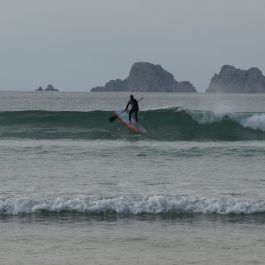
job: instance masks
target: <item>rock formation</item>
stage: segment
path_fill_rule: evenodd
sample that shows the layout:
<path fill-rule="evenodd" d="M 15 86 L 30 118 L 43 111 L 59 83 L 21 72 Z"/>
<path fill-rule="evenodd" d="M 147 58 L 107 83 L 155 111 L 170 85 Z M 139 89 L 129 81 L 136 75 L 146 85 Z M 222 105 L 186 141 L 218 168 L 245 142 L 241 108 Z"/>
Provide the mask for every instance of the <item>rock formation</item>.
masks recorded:
<path fill-rule="evenodd" d="M 59 90 L 55 88 L 50 84 L 49 84 L 45 90 L 46 91 L 59 91 Z"/>
<path fill-rule="evenodd" d="M 41 86 L 34 90 L 37 91 L 39 92 L 40 91 L 49 91 L 47 92 L 52 91 L 56 91 L 54 92 L 58 91 L 59 91 L 59 90 L 55 88 L 50 84 L 45 88 L 47 89 L 43 89 Z"/>
<path fill-rule="evenodd" d="M 40 87 L 42 86 L 38 87 L 35 91 L 44 91 L 42 87 Z"/>
<path fill-rule="evenodd" d="M 165 70 L 159 65 L 155 65 L 150 63 L 144 62 L 139 62 L 134 64 L 133 64 L 128 77 L 124 80 L 116 79 L 118 80 L 112 80 L 106 83 L 105 86 L 93 88 L 91 91 L 121 91 L 144 92 L 193 92 L 197 92 L 192 83 L 188 81 L 179 82 L 175 80 L 173 75 Z"/>
<path fill-rule="evenodd" d="M 224 65 L 221 69 L 220 73 L 213 76 L 210 83 L 208 89 L 205 91 L 208 93 L 265 93 L 265 78 L 262 73 L 258 68 L 253 67 L 247 70 L 241 70 L 229 65 Z"/>

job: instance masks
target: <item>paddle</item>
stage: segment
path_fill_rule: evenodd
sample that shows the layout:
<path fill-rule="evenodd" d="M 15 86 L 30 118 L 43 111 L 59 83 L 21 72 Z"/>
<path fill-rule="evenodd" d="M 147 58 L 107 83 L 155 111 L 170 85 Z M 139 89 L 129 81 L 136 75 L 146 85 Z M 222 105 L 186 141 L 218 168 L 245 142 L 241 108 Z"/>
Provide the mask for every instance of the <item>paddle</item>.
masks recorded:
<path fill-rule="evenodd" d="M 117 114 L 109 118 L 109 121 L 112 122 L 116 120 L 121 114 L 127 111 L 128 110 L 124 110 L 121 112 L 117 115 Z M 138 102 L 142 100 L 143 98 L 144 97 L 140 98 L 141 99 L 137 100 Z"/>

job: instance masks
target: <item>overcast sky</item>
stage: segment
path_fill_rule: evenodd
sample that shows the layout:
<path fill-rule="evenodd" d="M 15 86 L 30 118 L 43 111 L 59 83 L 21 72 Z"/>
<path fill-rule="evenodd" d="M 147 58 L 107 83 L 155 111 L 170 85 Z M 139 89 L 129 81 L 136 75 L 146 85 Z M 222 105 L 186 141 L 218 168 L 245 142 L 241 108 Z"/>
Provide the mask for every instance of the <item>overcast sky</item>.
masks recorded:
<path fill-rule="evenodd" d="M 126 78 L 133 63 L 139 61 L 146 61 L 156 64 L 161 64 L 163 68 L 172 73 L 177 81 L 190 80 L 199 91 L 204 91 L 214 73 L 218 72 L 223 64 L 231 64 L 239 68 L 245 69 L 255 66 L 265 73 L 265 0 L 259 0 L 83 0 L 0 0 L 0 90 L 32 90 L 41 85 L 46 87 L 49 82 L 61 90 L 70 91 L 88 91 L 94 86 L 103 85 L 111 79 Z"/>

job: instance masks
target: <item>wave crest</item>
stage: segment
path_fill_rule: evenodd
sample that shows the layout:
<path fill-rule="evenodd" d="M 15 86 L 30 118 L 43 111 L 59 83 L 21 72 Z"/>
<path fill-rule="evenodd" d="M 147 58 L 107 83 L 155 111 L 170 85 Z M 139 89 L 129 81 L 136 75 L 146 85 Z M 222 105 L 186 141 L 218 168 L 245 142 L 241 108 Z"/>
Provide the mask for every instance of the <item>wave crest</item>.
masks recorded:
<path fill-rule="evenodd" d="M 87 139 L 91 140 L 100 139 L 129 139 L 137 137 L 153 140 L 163 140 L 169 141 L 188 140 L 265 140 L 265 113 L 217 113 L 206 111 L 187 110 L 180 108 L 167 108 L 165 109 L 152 110 L 140 112 L 140 123 L 149 131 L 143 136 L 138 136 L 130 132 L 122 125 L 117 122 L 109 123 L 109 118 L 114 113 L 106 111 L 73 112 L 28 111 L 8 112 L 0 112 L 0 138 L 56 139 Z"/>
<path fill-rule="evenodd" d="M 242 214 L 246 215 L 257 214 L 261 214 L 265 213 L 265 200 L 246 200 L 231 198 L 216 198 L 194 197 L 188 197 L 148 196 L 139 198 L 130 196 L 108 198 L 84 197 L 63 198 L 59 197 L 52 199 L 33 199 L 29 198 L 9 199 L 0 199 L 0 215 L 11 215 L 32 214 L 45 212 L 52 213 L 76 213 L 92 215 L 117 214 L 120 215 L 138 215 L 147 214 L 156 215 L 199 214 L 211 214 L 224 215 L 233 214 L 237 215 Z"/>

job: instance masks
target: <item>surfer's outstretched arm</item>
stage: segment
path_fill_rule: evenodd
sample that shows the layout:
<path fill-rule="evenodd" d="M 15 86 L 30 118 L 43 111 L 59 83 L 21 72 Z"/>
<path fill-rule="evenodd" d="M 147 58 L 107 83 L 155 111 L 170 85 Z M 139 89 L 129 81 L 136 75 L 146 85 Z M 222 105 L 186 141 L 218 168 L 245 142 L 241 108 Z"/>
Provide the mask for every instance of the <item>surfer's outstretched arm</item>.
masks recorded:
<path fill-rule="evenodd" d="M 129 101 L 126 106 L 125 111 L 127 111 L 130 104 L 130 101 Z"/>

